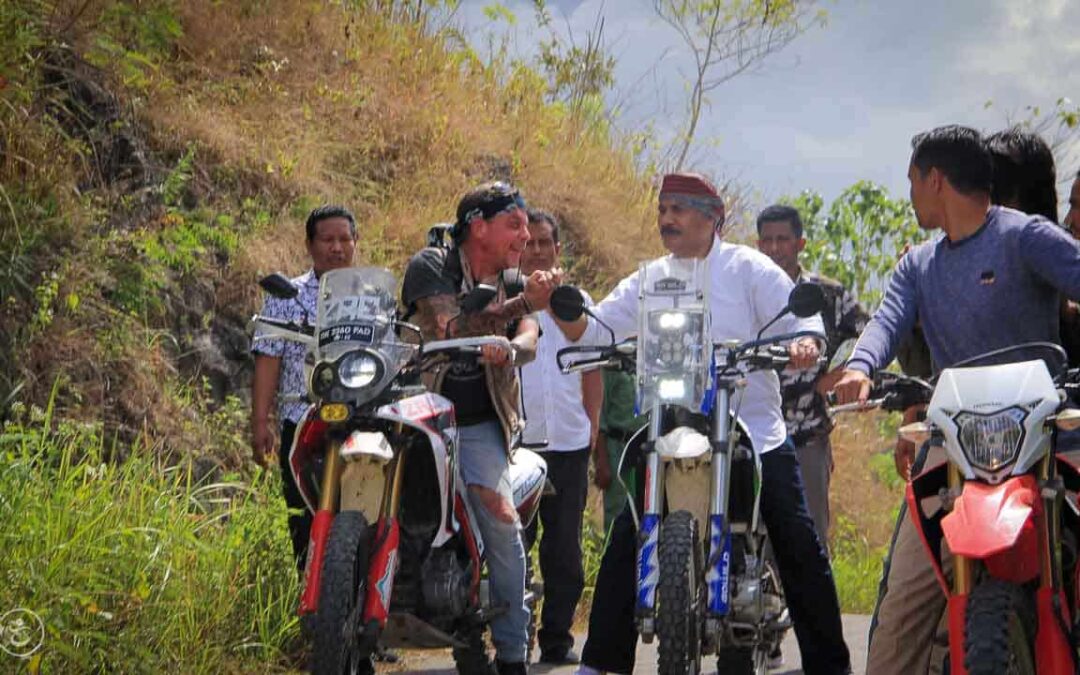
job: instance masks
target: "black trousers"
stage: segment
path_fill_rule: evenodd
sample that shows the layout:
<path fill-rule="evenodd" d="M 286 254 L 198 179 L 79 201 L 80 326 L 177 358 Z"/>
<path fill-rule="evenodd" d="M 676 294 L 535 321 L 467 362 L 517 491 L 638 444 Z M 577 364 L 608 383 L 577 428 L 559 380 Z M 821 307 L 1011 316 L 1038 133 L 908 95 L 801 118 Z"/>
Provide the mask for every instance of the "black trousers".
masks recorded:
<path fill-rule="evenodd" d="M 761 514 L 769 533 L 802 658 L 803 672 L 807 675 L 842 675 L 850 672 L 850 656 L 843 638 L 840 611 L 832 572 L 807 507 L 797 456 L 790 441 L 762 456 Z M 598 670 L 627 674 L 633 672 L 637 638 L 634 616 L 636 592 L 636 532 L 630 512 L 627 507 L 615 520 L 596 583 L 587 639 L 582 656 L 583 663 Z"/>
<path fill-rule="evenodd" d="M 538 517 L 525 531 L 523 540 L 527 551 L 531 549 L 537 537 L 538 523 L 542 521 L 543 529 L 539 552 L 539 564 L 544 583 L 544 593 L 540 627 L 537 636 L 541 652 L 561 655 L 573 647 L 574 641 L 571 630 L 575 612 L 584 588 L 584 575 L 581 546 L 582 526 L 588 483 L 589 448 L 575 451 L 538 453 L 547 461 L 548 477 L 555 489 L 555 494 L 546 495 L 541 499 Z"/>
<path fill-rule="evenodd" d="M 312 521 L 312 514 L 307 508 L 291 472 L 288 461 L 288 456 L 291 449 L 297 425 L 289 420 L 281 424 L 280 445 L 278 454 L 283 486 L 283 493 L 289 512 L 288 523 L 294 555 L 298 569 L 302 573 L 305 565 Z"/>

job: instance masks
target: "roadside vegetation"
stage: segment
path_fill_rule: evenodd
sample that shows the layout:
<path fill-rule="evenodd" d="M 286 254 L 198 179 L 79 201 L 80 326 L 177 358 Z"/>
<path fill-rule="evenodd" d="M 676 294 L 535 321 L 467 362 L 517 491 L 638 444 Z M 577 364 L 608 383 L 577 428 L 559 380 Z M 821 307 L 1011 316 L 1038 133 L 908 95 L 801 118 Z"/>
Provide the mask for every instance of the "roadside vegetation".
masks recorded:
<path fill-rule="evenodd" d="M 653 164 L 642 154 L 647 138 L 618 136 L 596 93 L 606 84 L 602 49 L 584 72 L 574 70 L 583 53 L 552 41 L 539 63 L 522 63 L 497 41 L 483 56 L 423 8 L 441 3 L 169 0 L 9 0 L 0 8 L 0 206 L 0 563 L 0 612 L 19 606 L 38 612 L 46 626 L 46 643 L 30 662 L 0 661 L 36 672 L 258 672 L 287 669 L 303 661 L 300 634 L 295 615 L 296 581 L 276 474 L 255 471 L 248 460 L 246 393 L 249 371 L 245 323 L 259 303 L 254 279 L 268 271 L 302 272 L 302 217 L 320 202 L 340 202 L 352 207 L 361 223 L 358 262 L 400 270 L 431 224 L 448 219 L 463 187 L 491 177 L 515 180 L 532 201 L 562 218 L 573 280 L 591 289 L 607 289 L 641 259 L 655 255 Z M 870 477 L 865 463 L 882 445 L 869 429 L 859 440 L 837 442 L 838 522 L 832 543 L 846 610 L 864 610 L 887 519 L 899 491 L 886 496 L 876 479 L 846 485 L 847 471 Z M 585 546 L 589 587 L 599 566 L 603 533 L 590 526 Z M 846 501 L 861 490 L 874 496 L 873 502 Z"/>

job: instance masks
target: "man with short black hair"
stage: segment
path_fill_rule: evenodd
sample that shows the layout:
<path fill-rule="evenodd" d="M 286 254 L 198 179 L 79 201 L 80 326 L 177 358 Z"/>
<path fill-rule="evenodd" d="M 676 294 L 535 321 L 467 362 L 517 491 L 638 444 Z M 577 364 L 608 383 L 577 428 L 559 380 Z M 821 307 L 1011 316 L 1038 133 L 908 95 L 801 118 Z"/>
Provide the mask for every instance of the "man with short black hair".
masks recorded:
<path fill-rule="evenodd" d="M 598 420 L 603 397 L 602 371 L 564 374 L 559 369 L 556 358 L 558 351 L 569 344 L 549 310 L 535 314 L 541 330 L 536 359 L 521 368 L 521 396 L 526 425 L 522 436 L 523 446 L 535 447 L 546 462 L 554 493 L 542 496 L 537 517 L 525 532 L 526 551 L 535 543 L 541 523 L 543 530 L 539 543 L 539 566 L 543 581 L 543 606 L 538 639 L 541 663 L 561 664 L 576 663 L 579 657 L 572 651 L 574 640 L 571 630 L 576 608 L 585 584 L 581 545 L 582 525 L 588 487 L 589 457 L 597 446 Z M 527 213 L 530 238 L 521 257 L 521 269 L 524 274 L 557 268 L 562 250 L 557 219 L 546 211 L 530 208 Z M 595 456 L 597 472 L 609 472 L 606 455 Z"/>
<path fill-rule="evenodd" d="M 787 370 L 780 373 L 784 415 L 790 437 L 796 448 L 803 477 L 808 505 L 821 541 L 827 547 L 830 517 L 829 502 L 829 488 L 833 466 L 831 446 L 829 436 L 833 426 L 822 392 L 830 390 L 838 373 L 825 373 L 826 366 L 801 371 Z M 795 284 L 814 283 L 823 289 L 827 303 L 822 315 L 828 343 L 827 361 L 843 341 L 858 337 L 869 317 L 853 296 L 839 282 L 801 268 L 797 257 L 806 245 L 800 213 L 790 205 L 767 206 L 757 218 L 758 248 L 782 268 Z"/>
<path fill-rule="evenodd" d="M 304 568 L 312 518 L 289 469 L 288 458 L 297 426 L 302 420 L 308 405 L 300 400 L 286 401 L 280 395 L 293 395 L 298 399 L 307 393 L 303 367 L 306 347 L 298 343 L 277 339 L 255 341 L 252 350 L 255 362 L 252 386 L 252 408 L 251 417 L 253 454 L 256 462 L 264 466 L 274 449 L 274 435 L 270 422 L 270 413 L 275 396 L 279 396 L 278 417 L 280 440 L 278 455 L 286 503 L 291 512 L 288 519 L 293 551 L 298 569 Z M 312 323 L 315 318 L 320 277 L 326 271 L 347 267 L 352 263 L 357 237 L 355 217 L 344 206 L 328 205 L 317 208 L 310 213 L 305 223 L 306 245 L 313 267 L 291 281 L 300 291 L 295 301 L 267 297 L 260 315 L 270 318 L 300 322 L 306 317 Z"/>
<path fill-rule="evenodd" d="M 991 154 L 977 130 L 953 125 L 915 136 L 908 176 L 911 183 L 911 201 L 921 229 L 941 229 L 944 234 L 912 249 L 898 262 L 881 305 L 866 328 L 835 389 L 839 404 L 867 400 L 874 373 L 888 365 L 900 340 L 910 333 L 918 315 L 936 371 L 983 353 L 1028 342 L 1059 342 L 1059 297 L 1080 298 L 1080 249 L 1062 229 L 1045 218 L 991 204 L 993 165 Z M 870 635 L 867 672 L 876 675 L 907 675 L 927 672 L 930 643 L 945 601 L 919 536 L 909 518 L 901 518 L 887 566 L 886 585 Z"/>
<path fill-rule="evenodd" d="M 484 542 L 492 605 L 506 609 L 490 621 L 499 675 L 525 673 L 529 611 L 524 602 L 525 556 L 509 478 L 509 460 L 523 425 L 518 413 L 519 385 L 516 368 L 529 362 L 535 355 L 538 327 L 532 312 L 546 309 L 550 295 L 560 276 L 559 271 L 537 270 L 521 281 L 517 268 L 529 238 L 524 200 L 516 188 L 504 182 L 491 182 L 469 191 L 459 202 L 452 236 L 454 247 L 427 246 L 410 260 L 402 283 L 402 301 L 426 340 L 502 334 L 511 339 L 511 350 L 492 345 L 484 346 L 480 360 L 452 362 L 424 375 L 427 387 L 453 401 L 458 424 L 459 467 Z M 497 287 L 497 297 L 481 312 L 460 316 L 460 297 L 481 283 Z"/>

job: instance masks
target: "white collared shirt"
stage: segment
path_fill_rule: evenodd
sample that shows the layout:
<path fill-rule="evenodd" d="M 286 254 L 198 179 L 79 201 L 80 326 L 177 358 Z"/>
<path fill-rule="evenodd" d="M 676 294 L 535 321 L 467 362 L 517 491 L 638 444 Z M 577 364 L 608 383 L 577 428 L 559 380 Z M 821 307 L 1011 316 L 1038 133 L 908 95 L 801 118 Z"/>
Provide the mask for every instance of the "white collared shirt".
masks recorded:
<path fill-rule="evenodd" d="M 755 339 L 760 328 L 785 308 L 793 283 L 789 276 L 767 256 L 750 247 L 726 243 L 714 238 L 713 246 L 706 258 L 711 285 L 708 291 L 710 307 L 712 340 L 717 342 L 734 339 L 744 342 Z M 775 372 L 769 370 L 750 373 L 738 414 L 747 427 L 754 447 L 760 454 L 773 449 L 785 442 L 787 431 L 781 408 L 779 381 Z M 612 292 L 592 310 L 613 329 L 617 341 L 638 333 L 638 302 L 639 275 L 635 272 L 620 282 Z M 803 319 L 789 314 L 770 327 L 765 336 L 807 330 L 824 334 L 823 324 L 819 315 Z M 607 344 L 607 332 L 591 320 L 590 327 L 578 342 L 586 344 Z"/>
<path fill-rule="evenodd" d="M 549 311 L 536 313 L 541 331 L 535 359 L 521 368 L 521 406 L 526 422 L 521 441 L 527 446 L 547 442 L 547 447 L 537 450 L 557 452 L 586 449 L 590 446 L 591 425 L 583 404 L 581 373 L 562 374 L 555 359 L 558 351 L 571 344 L 557 325 Z M 583 292 L 587 305 L 593 305 L 591 299 Z"/>

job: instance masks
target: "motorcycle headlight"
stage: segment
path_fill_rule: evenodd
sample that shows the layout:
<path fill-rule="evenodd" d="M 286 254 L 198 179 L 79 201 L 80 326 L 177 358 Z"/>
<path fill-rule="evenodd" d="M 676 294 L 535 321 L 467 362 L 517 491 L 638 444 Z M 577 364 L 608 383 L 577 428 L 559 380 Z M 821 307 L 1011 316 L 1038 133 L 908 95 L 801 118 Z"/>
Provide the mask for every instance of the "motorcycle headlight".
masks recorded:
<path fill-rule="evenodd" d="M 1017 457 L 1024 434 L 1023 422 L 1027 415 L 1026 411 L 1017 406 L 989 414 L 981 414 L 969 412 L 960 412 L 954 419 L 959 429 L 959 443 L 969 461 L 974 465 L 985 470 L 994 471 L 1013 462 Z"/>
<path fill-rule="evenodd" d="M 346 356 L 339 362 L 337 371 L 338 379 L 344 387 L 354 389 L 366 387 L 379 380 L 382 369 L 382 365 L 378 358 L 369 353 L 357 352 Z"/>
<path fill-rule="evenodd" d="M 693 328 L 691 318 L 686 312 L 678 311 L 661 311 L 650 314 L 650 356 L 665 368 L 673 368 L 680 367 L 688 356 L 686 338 L 688 333 Z"/>

